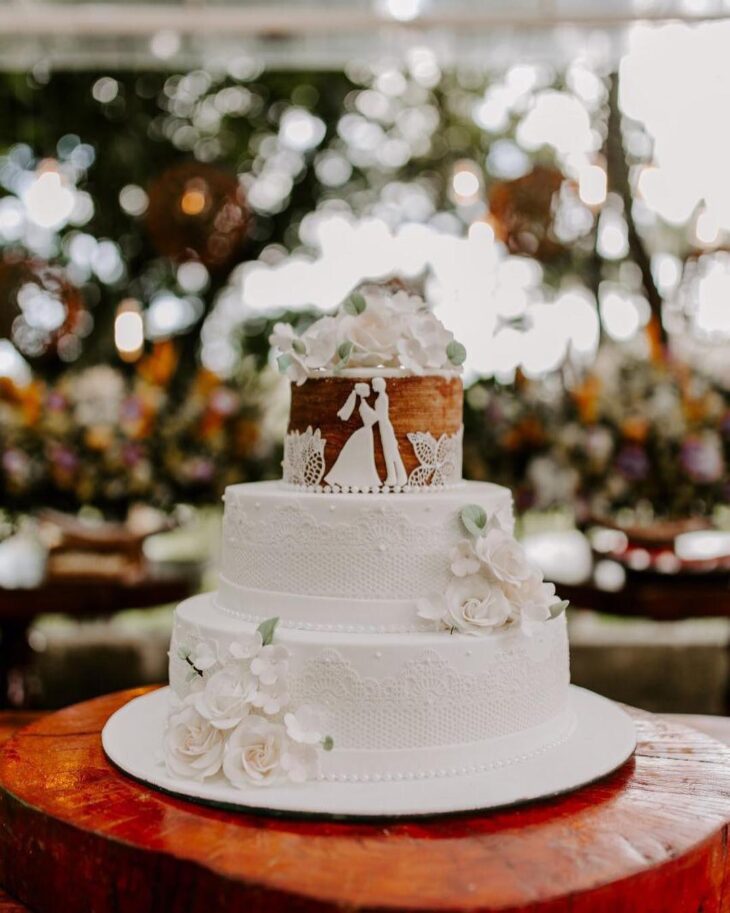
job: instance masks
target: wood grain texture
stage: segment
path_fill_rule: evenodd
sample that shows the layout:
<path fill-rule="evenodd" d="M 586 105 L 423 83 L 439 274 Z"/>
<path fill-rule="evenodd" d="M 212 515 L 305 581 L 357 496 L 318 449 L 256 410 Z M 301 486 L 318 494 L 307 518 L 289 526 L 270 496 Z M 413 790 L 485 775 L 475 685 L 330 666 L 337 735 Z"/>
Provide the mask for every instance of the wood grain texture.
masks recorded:
<path fill-rule="evenodd" d="M 727 823 L 730 818 L 730 750 L 696 731 L 632 710 L 641 737 L 636 756 L 611 777 L 563 798 L 496 813 L 376 823 L 323 822 L 250 815 L 206 808 L 160 794 L 123 776 L 104 759 L 99 733 L 107 717 L 140 690 L 93 700 L 46 717 L 14 736 L 0 753 L 0 882 L 38 913 L 206 913 L 332 911 L 536 911 L 556 913 L 729 913 L 730 903 L 727 882 Z"/>
<path fill-rule="evenodd" d="M 395 432 L 401 457 L 408 475 L 420 464 L 406 435 L 413 432 L 430 432 L 437 440 L 442 434 L 453 435 L 462 427 L 463 406 L 463 387 L 460 377 L 425 376 L 421 377 L 386 378 L 390 418 Z M 319 428 L 325 441 L 325 475 L 331 469 L 347 439 L 363 424 L 357 410 L 347 422 L 336 416 L 357 382 L 371 382 L 368 377 L 330 377 L 310 379 L 300 386 L 292 384 L 289 431 L 305 432 L 308 427 Z M 380 439 L 376 429 L 374 434 L 376 466 L 381 479 L 385 479 L 386 471 Z M 373 392 L 367 401 L 374 406 L 375 396 Z"/>

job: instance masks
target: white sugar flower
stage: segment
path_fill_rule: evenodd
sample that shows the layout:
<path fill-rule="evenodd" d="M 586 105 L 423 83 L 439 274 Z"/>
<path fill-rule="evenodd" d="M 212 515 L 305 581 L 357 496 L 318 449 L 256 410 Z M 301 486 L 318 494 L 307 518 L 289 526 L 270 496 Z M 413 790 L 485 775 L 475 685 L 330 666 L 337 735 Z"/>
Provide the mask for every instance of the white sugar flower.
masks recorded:
<path fill-rule="evenodd" d="M 397 342 L 401 365 L 417 374 L 421 374 L 428 369 L 438 369 L 450 364 L 446 352 L 447 348 L 454 338 L 433 313 L 424 308 L 409 319 L 405 325 L 406 331 Z"/>
<path fill-rule="evenodd" d="M 257 629 L 252 635 L 239 638 L 229 644 L 228 651 L 232 659 L 237 661 L 250 659 L 256 656 L 262 648 L 263 642 L 262 635 Z"/>
<path fill-rule="evenodd" d="M 531 633 L 536 627 L 549 620 L 557 613 L 563 610 L 567 603 L 562 602 L 556 593 L 554 584 L 543 581 L 542 574 L 535 571 L 529 578 L 517 586 L 510 586 L 506 588 L 507 596 L 519 615 L 521 624 L 526 633 Z"/>
<path fill-rule="evenodd" d="M 333 317 L 328 316 L 315 321 L 305 332 L 301 337 L 306 349 L 303 361 L 308 369 L 322 369 L 333 362 L 338 345 L 338 321 Z"/>
<path fill-rule="evenodd" d="M 234 728 L 249 714 L 251 700 L 256 690 L 256 682 L 248 670 L 236 664 L 230 664 L 212 675 L 205 683 L 203 690 L 193 695 L 196 711 L 216 728 L 226 730 Z"/>
<path fill-rule="evenodd" d="M 444 622 L 445 606 L 443 597 L 436 597 L 432 598 L 422 598 L 417 601 L 417 616 L 427 621 L 438 623 L 440 627 Z"/>
<path fill-rule="evenodd" d="M 205 641 L 201 641 L 194 646 L 191 651 L 189 657 L 190 661 L 195 668 L 201 672 L 205 672 L 211 669 L 218 661 L 217 653 L 215 645 Z"/>
<path fill-rule="evenodd" d="M 290 324 L 280 322 L 275 325 L 272 333 L 269 338 L 270 345 L 279 353 L 278 358 L 279 367 L 290 379 L 300 385 L 307 379 L 308 373 L 303 357 L 306 351 L 306 347 L 302 340 L 296 335 Z"/>
<path fill-rule="evenodd" d="M 491 574 L 498 580 L 506 584 L 515 585 L 525 581 L 533 572 L 533 568 L 522 546 L 508 532 L 496 527 L 489 529 L 481 536 L 476 539 L 475 546 L 476 554 Z"/>
<path fill-rule="evenodd" d="M 201 716 L 192 704 L 188 704 L 170 717 L 164 739 L 163 749 L 166 767 L 172 775 L 183 778 L 201 780 L 214 775 L 220 770 L 224 753 L 225 735 L 205 718 Z"/>
<path fill-rule="evenodd" d="M 509 602 L 500 588 L 480 574 L 456 579 L 449 584 L 446 591 L 446 609 L 445 623 L 463 632 L 472 634 L 485 633 L 504 624 L 509 620 L 511 609 Z"/>
<path fill-rule="evenodd" d="M 354 347 L 348 363 L 353 366 L 363 366 L 391 365 L 395 363 L 397 353 L 395 340 L 399 337 L 401 323 L 400 316 L 391 304 L 389 299 L 372 295 L 365 295 L 366 305 L 365 310 L 356 315 L 346 315 L 341 318 L 340 329 L 340 338 L 342 342 L 351 342 Z"/>
<path fill-rule="evenodd" d="M 289 652 L 285 646 L 270 644 L 261 648 L 261 649 L 252 662 L 250 668 L 253 675 L 257 677 L 262 685 L 267 686 L 274 685 L 279 679 L 285 679 L 288 673 L 288 664 Z"/>
<path fill-rule="evenodd" d="M 463 539 L 451 549 L 450 554 L 451 569 L 453 574 L 458 577 L 464 577 L 475 573 L 479 570 L 480 562 L 474 551 L 471 541 L 467 539 Z"/>
<path fill-rule="evenodd" d="M 305 704 L 298 707 L 296 711 L 285 713 L 284 722 L 288 736 L 297 743 L 316 745 L 322 742 L 325 736 L 324 730 L 327 722 L 327 713 L 323 707 Z"/>
<path fill-rule="evenodd" d="M 288 739 L 281 757 L 281 768 L 290 780 L 295 783 L 302 783 L 316 778 L 320 773 L 319 756 L 317 750 L 313 745 L 294 742 Z"/>
<path fill-rule="evenodd" d="M 251 700 L 252 705 L 257 708 L 262 710 L 266 715 L 275 716 L 288 704 L 289 698 L 286 681 L 282 679 L 279 679 L 271 685 L 264 685 L 259 679 L 256 688 L 252 695 Z"/>
<path fill-rule="evenodd" d="M 233 785 L 239 788 L 270 785 L 282 776 L 282 756 L 287 747 L 287 739 L 285 730 L 282 724 L 269 721 L 261 717 L 251 716 L 244 719 L 230 735 L 227 742 L 223 763 L 224 774 Z"/>

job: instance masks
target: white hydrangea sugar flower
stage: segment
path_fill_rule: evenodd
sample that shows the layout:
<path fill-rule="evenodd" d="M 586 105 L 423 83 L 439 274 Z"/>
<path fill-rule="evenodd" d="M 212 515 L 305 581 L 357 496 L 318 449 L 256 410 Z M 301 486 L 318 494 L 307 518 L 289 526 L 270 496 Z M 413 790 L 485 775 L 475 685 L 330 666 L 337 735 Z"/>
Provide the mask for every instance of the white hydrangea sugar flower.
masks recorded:
<path fill-rule="evenodd" d="M 284 722 L 288 736 L 297 743 L 316 745 L 322 742 L 325 737 L 325 728 L 327 724 L 327 714 L 324 708 L 313 705 L 303 704 L 293 712 L 285 713 Z"/>
<path fill-rule="evenodd" d="M 195 669 L 205 673 L 218 663 L 217 651 L 215 645 L 205 641 L 201 641 L 193 646 L 190 652 L 189 659 Z"/>
<path fill-rule="evenodd" d="M 270 685 L 264 685 L 258 680 L 257 686 L 251 698 L 252 705 L 267 715 L 272 716 L 276 715 L 289 703 L 289 695 L 285 681 L 281 679 L 277 679 L 277 681 Z"/>
<path fill-rule="evenodd" d="M 202 690 L 192 695 L 195 707 L 200 715 L 218 729 L 226 730 L 234 728 L 249 714 L 251 700 L 256 691 L 256 681 L 247 669 L 237 664 L 230 664 L 214 674 L 206 681 Z"/>
<path fill-rule="evenodd" d="M 184 706 L 170 717 L 164 739 L 163 747 L 164 759 L 167 769 L 173 776 L 189 779 L 201 780 L 213 776 L 220 770 L 224 756 L 225 738 L 224 733 L 199 714 L 192 703 Z"/>
<path fill-rule="evenodd" d="M 261 649 L 252 661 L 250 668 L 253 675 L 257 677 L 262 685 L 267 686 L 273 685 L 280 679 L 285 680 L 288 673 L 288 665 L 289 651 L 281 645 L 268 644 Z"/>
<path fill-rule="evenodd" d="M 281 769 L 293 783 L 302 783 L 317 778 L 320 772 L 319 756 L 315 747 L 311 745 L 288 740 L 281 757 Z"/>
<path fill-rule="evenodd" d="M 561 612 L 565 604 L 556 594 L 555 585 L 544 581 L 541 573 L 536 570 L 530 577 L 517 586 L 510 586 L 506 588 L 507 595 L 519 616 L 521 624 L 526 633 L 531 633 L 538 626 L 550 620 L 554 615 L 556 608 Z"/>
<path fill-rule="evenodd" d="M 257 655 L 263 646 L 263 637 L 257 629 L 252 635 L 238 639 L 230 643 L 228 649 L 229 654 L 232 659 L 238 661 L 243 661 L 251 659 Z"/>
<path fill-rule="evenodd" d="M 223 772 L 232 785 L 241 788 L 252 786 L 260 787 L 270 785 L 282 776 L 282 756 L 287 748 L 287 738 L 284 726 L 257 716 L 252 716 L 243 720 L 230 735 L 226 744 L 223 762 Z"/>
<path fill-rule="evenodd" d="M 290 379 L 298 384 L 302 384 L 307 379 L 308 373 L 303 357 L 306 351 L 306 347 L 302 341 L 295 333 L 290 324 L 279 322 L 274 327 L 269 339 L 272 348 L 279 352 L 278 363 L 280 368 Z"/>
<path fill-rule="evenodd" d="M 398 349 L 401 365 L 420 375 L 429 369 L 438 369 L 448 365 L 447 348 L 454 338 L 433 313 L 424 309 L 411 317 L 405 324 L 406 333 L 398 340 Z"/>
<path fill-rule="evenodd" d="M 313 370 L 324 368 L 334 360 L 338 344 L 338 321 L 334 317 L 326 316 L 313 323 L 302 335 L 302 341 L 305 346 L 304 363 L 308 369 Z"/>
<path fill-rule="evenodd" d="M 462 632 L 472 634 L 485 633 L 503 625 L 509 620 L 511 612 L 510 604 L 501 589 L 481 574 L 475 574 L 467 577 L 457 578 L 448 585 L 445 598 L 446 604 L 445 624 Z"/>
<path fill-rule="evenodd" d="M 523 548 L 514 538 L 511 534 L 496 526 L 486 530 L 484 534 L 475 540 L 475 552 L 489 573 L 502 583 L 516 585 L 526 580 L 533 573 L 533 568 Z"/>
<path fill-rule="evenodd" d="M 462 539 L 452 548 L 449 555 L 452 574 L 458 577 L 464 577 L 476 573 L 480 567 L 480 561 L 475 552 L 471 541 L 467 539 Z"/>

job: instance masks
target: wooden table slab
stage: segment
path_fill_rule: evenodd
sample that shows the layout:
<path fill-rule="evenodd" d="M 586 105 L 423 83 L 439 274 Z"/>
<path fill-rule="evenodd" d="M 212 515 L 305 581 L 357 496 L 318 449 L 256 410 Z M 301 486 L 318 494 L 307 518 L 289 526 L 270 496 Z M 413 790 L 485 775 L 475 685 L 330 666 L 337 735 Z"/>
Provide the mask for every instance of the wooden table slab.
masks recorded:
<path fill-rule="evenodd" d="M 0 883 L 37 913 L 206 913 L 335 911 L 540 911 L 544 913 L 730 913 L 730 891 L 728 887 L 727 824 L 730 819 L 730 750 L 709 737 L 666 719 L 633 710 L 640 739 L 636 756 L 609 778 L 565 797 L 501 812 L 410 821 L 355 823 L 298 820 L 209 809 L 163 795 L 134 782 L 111 767 L 101 751 L 99 732 L 110 713 L 141 690 L 95 699 L 41 719 L 9 740 L 0 752 Z"/>

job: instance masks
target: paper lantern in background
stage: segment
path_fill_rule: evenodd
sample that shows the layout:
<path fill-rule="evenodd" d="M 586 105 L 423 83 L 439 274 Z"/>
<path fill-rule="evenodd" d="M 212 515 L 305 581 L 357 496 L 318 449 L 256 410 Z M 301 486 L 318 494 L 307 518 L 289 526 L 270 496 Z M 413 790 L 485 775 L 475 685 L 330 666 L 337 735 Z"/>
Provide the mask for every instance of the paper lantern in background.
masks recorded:
<path fill-rule="evenodd" d="M 8 257 L 0 260 L 0 337 L 9 338 L 25 357 L 33 359 L 57 357 L 66 362 L 74 361 L 81 351 L 81 336 L 86 335 L 90 318 L 86 311 L 82 293 L 68 279 L 63 269 L 39 260 L 22 257 Z"/>
<path fill-rule="evenodd" d="M 530 173 L 514 180 L 497 182 L 491 185 L 489 192 L 489 203 L 492 225 L 498 238 L 506 244 L 511 253 L 528 255 L 540 260 L 549 260 L 563 252 L 565 247 L 554 237 L 553 226 L 555 207 L 555 198 L 561 187 L 564 178 L 560 171 L 554 168 L 538 165 Z"/>
<path fill-rule="evenodd" d="M 199 259 L 209 270 L 223 269 L 231 264 L 245 243 L 251 219 L 243 188 L 235 175 L 211 165 L 190 161 L 169 168 L 154 180 L 149 187 L 149 203 L 146 220 L 147 228 L 154 245 L 160 254 L 175 260 Z"/>

